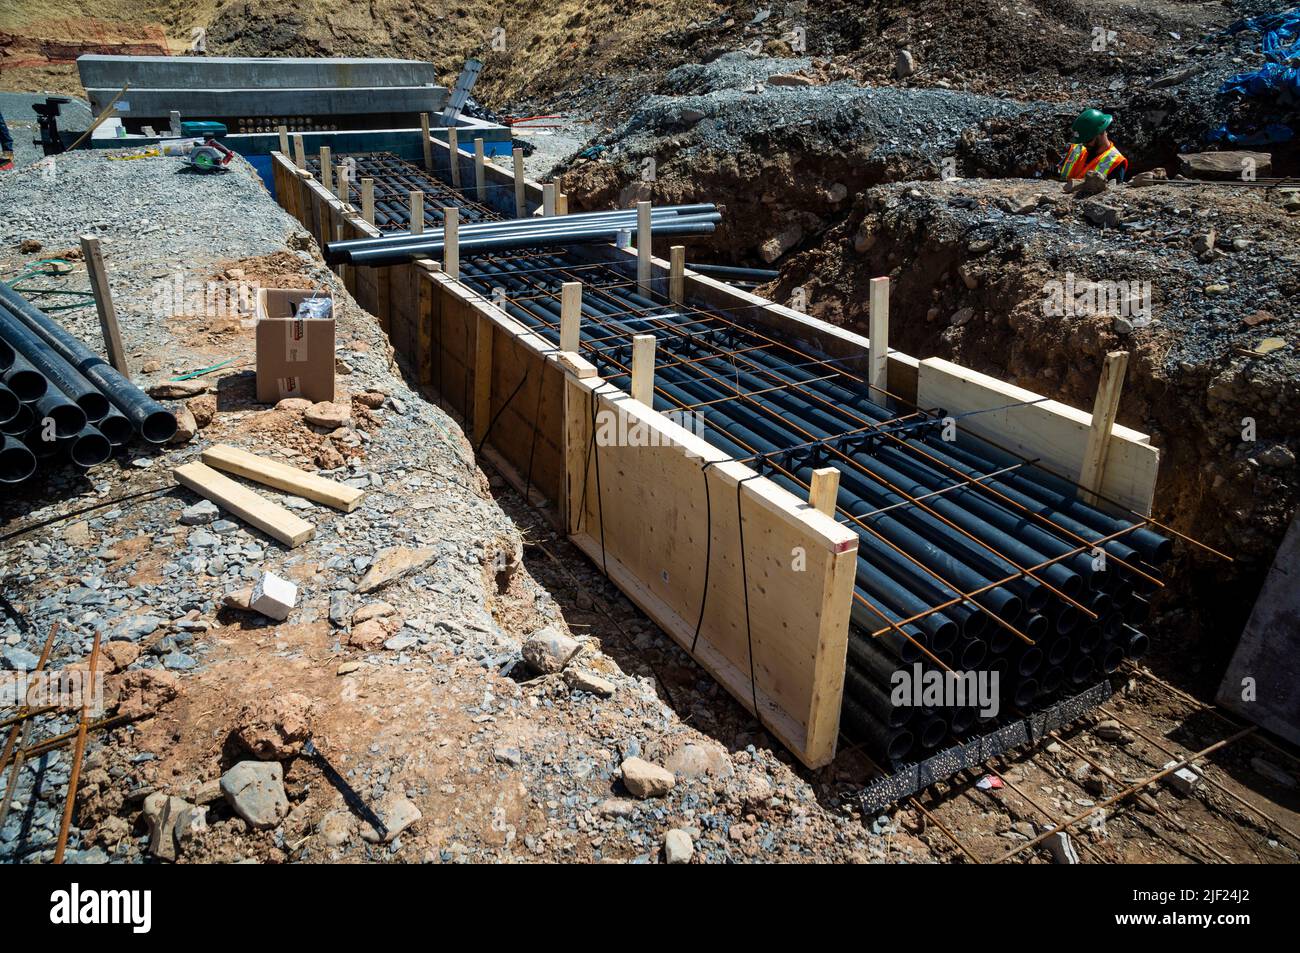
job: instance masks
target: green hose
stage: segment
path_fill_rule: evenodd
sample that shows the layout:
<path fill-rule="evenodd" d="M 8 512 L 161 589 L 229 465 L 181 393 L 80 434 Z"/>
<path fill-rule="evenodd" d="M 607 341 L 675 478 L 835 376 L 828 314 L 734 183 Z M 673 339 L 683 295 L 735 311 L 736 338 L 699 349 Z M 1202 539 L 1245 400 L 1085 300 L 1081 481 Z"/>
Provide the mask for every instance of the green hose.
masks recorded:
<path fill-rule="evenodd" d="M 22 284 L 29 279 L 41 276 L 53 278 L 58 274 L 52 270 L 39 267 L 43 265 L 70 264 L 66 259 L 40 259 L 29 263 L 18 277 L 4 283 L 30 300 L 52 296 L 70 296 L 89 299 L 60 305 L 41 305 L 41 310 L 48 312 L 72 310 L 93 306 L 93 292 L 57 287 L 33 287 Z"/>

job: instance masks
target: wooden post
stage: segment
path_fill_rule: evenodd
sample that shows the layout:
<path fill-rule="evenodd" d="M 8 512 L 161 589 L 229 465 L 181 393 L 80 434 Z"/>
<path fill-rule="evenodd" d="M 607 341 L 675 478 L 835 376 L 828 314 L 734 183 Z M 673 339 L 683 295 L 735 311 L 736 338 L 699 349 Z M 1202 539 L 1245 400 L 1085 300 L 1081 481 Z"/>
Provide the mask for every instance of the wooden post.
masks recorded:
<path fill-rule="evenodd" d="M 409 230 L 411 234 L 422 234 L 424 230 L 424 195 L 422 191 L 414 190 L 409 193 L 410 199 L 410 225 Z"/>
<path fill-rule="evenodd" d="M 523 149 L 514 147 L 512 154 L 516 217 L 523 218 L 526 214 L 526 194 Z"/>
<path fill-rule="evenodd" d="M 1102 489 L 1112 429 L 1116 418 L 1129 356 L 1127 351 L 1108 352 L 1105 359 L 1094 404 L 1087 445 L 1079 479 L 1081 499 L 1095 506 L 1099 501 L 1097 495 Z"/>
<path fill-rule="evenodd" d="M 578 353 L 580 349 L 580 332 L 582 289 L 582 282 L 566 282 L 562 284 L 560 346 L 561 351 Z"/>
<path fill-rule="evenodd" d="M 834 517 L 836 506 L 840 474 L 835 467 L 827 467 L 813 470 L 809 493 L 809 503 L 816 509 L 828 516 Z"/>
<path fill-rule="evenodd" d="M 481 443 L 487 434 L 491 410 L 492 342 L 493 326 L 492 321 L 482 314 L 477 315 L 474 364 L 472 426 L 473 440 L 476 447 Z"/>
<path fill-rule="evenodd" d="M 459 224 L 458 209 L 454 207 L 448 207 L 444 210 L 444 250 L 443 271 L 453 279 L 459 280 L 459 257 L 458 240 Z"/>
<path fill-rule="evenodd" d="M 350 202 L 350 184 L 348 176 L 348 166 L 344 163 L 339 163 L 335 168 L 335 174 L 337 194 L 338 198 L 346 204 Z"/>
<path fill-rule="evenodd" d="M 458 144 L 458 134 L 456 125 L 447 127 L 447 131 L 450 160 L 451 185 L 459 190 L 461 183 L 459 149 Z"/>
<path fill-rule="evenodd" d="M 556 199 L 556 215 L 568 215 L 568 198 L 567 193 L 561 192 L 557 192 Z"/>
<path fill-rule="evenodd" d="M 99 239 L 91 235 L 83 235 L 79 240 L 87 266 L 92 290 L 99 318 L 107 356 L 112 367 L 129 379 L 130 373 L 122 342 L 114 305 L 102 258 Z"/>
<path fill-rule="evenodd" d="M 869 332 L 869 384 L 873 391 L 871 395 L 872 400 L 880 401 L 888 389 L 888 369 L 889 305 L 890 281 L 889 277 L 878 277 L 870 281 Z"/>
<path fill-rule="evenodd" d="M 295 165 L 300 169 L 306 169 L 306 157 L 302 134 L 294 134 L 292 138 L 293 144 Z"/>
<path fill-rule="evenodd" d="M 423 152 L 424 167 L 426 171 L 432 171 L 432 145 L 430 137 L 430 119 L 427 111 L 420 114 L 421 133 Z"/>
<path fill-rule="evenodd" d="M 333 192 L 332 175 L 331 148 L 327 145 L 320 146 L 320 180 L 323 187 L 329 192 Z"/>
<path fill-rule="evenodd" d="M 670 247 L 670 263 L 669 298 L 671 303 L 679 305 L 683 303 L 684 293 L 685 247 L 679 245 Z"/>
<path fill-rule="evenodd" d="M 374 181 L 373 178 L 366 177 L 361 180 L 362 206 L 362 212 L 364 220 L 369 224 L 375 225 Z"/>
<path fill-rule="evenodd" d="M 638 289 L 642 295 L 649 295 L 651 291 L 651 253 L 652 249 L 651 214 L 651 203 L 647 201 L 638 201 L 637 206 L 637 279 Z"/>
<path fill-rule="evenodd" d="M 556 198 L 556 186 L 552 183 L 545 183 L 543 186 L 543 216 L 551 216 L 555 215 Z"/>
<path fill-rule="evenodd" d="M 653 408 L 656 339 L 654 335 L 634 335 L 631 375 L 631 397 Z"/>
<path fill-rule="evenodd" d="M 291 156 L 290 149 L 290 144 L 288 134 L 288 130 L 286 125 L 279 125 L 277 129 L 279 137 L 280 149 L 281 154 L 288 158 Z"/>
<path fill-rule="evenodd" d="M 484 139 L 475 137 L 474 142 L 474 163 L 476 198 L 479 203 L 485 203 L 487 199 L 485 169 L 485 152 Z"/>

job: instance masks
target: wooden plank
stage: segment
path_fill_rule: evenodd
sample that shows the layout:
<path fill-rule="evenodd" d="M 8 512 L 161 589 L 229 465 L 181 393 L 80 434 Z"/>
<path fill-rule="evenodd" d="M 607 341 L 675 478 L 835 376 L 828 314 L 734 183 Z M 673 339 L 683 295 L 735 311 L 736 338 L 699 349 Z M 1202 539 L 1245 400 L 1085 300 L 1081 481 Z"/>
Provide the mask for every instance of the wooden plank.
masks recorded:
<path fill-rule="evenodd" d="M 229 472 L 310 500 L 324 504 L 344 512 L 351 512 L 359 506 L 365 494 L 362 490 L 347 486 L 300 469 L 229 445 L 219 444 L 203 450 L 201 456 L 203 462 L 213 468 Z"/>
<path fill-rule="evenodd" d="M 1103 366 L 1094 405 L 1086 449 L 1079 479 L 1081 498 L 1095 506 L 1098 502 L 1097 494 L 1102 489 L 1111 440 L 1111 435 L 1116 418 L 1129 356 L 1127 352 L 1118 351 L 1107 353 Z"/>
<path fill-rule="evenodd" d="M 450 153 L 449 158 L 449 171 L 453 188 L 459 189 L 461 185 L 460 155 L 458 144 L 458 134 L 457 127 L 453 124 L 447 128 L 448 145 Z"/>
<path fill-rule="evenodd" d="M 878 401 L 883 399 L 888 392 L 888 376 L 889 304 L 890 282 L 889 277 L 878 277 L 870 280 L 869 319 L 869 384 L 872 389 L 871 397 Z"/>
<path fill-rule="evenodd" d="M 636 241 L 637 263 L 637 286 L 642 295 L 650 295 L 652 273 L 651 202 L 639 201 L 637 205 L 637 234 Z"/>
<path fill-rule="evenodd" d="M 173 473 L 178 482 L 291 548 L 295 547 L 314 536 L 315 528 L 312 524 L 198 461 L 194 461 L 175 468 Z"/>
<path fill-rule="evenodd" d="M 430 120 L 428 112 L 422 112 L 420 117 L 424 167 L 426 171 L 433 171 L 432 154 L 432 146 L 430 134 Z"/>
<path fill-rule="evenodd" d="M 631 373 L 630 393 L 633 398 L 648 406 L 653 406 L 656 339 L 654 335 L 634 335 L 633 340 L 633 349 Z"/>
<path fill-rule="evenodd" d="M 411 234 L 424 234 L 424 193 L 418 190 L 414 190 L 409 192 L 410 208 L 410 217 L 409 230 Z"/>
<path fill-rule="evenodd" d="M 417 276 L 417 305 L 416 348 L 415 359 L 417 379 L 422 389 L 433 386 L 434 346 L 433 326 L 434 316 L 433 300 L 434 296 L 434 286 L 428 275 L 428 271 L 437 269 L 437 263 L 425 259 L 415 260 Z"/>
<path fill-rule="evenodd" d="M 669 299 L 671 303 L 681 305 L 684 300 L 685 246 L 677 245 L 670 247 Z"/>
<path fill-rule="evenodd" d="M 555 215 L 557 190 L 554 183 L 545 183 L 543 186 L 543 215 L 548 217 Z"/>
<path fill-rule="evenodd" d="M 918 379 L 918 405 L 928 408 L 941 408 L 952 416 L 979 411 L 958 421 L 962 429 L 997 444 L 1019 456 L 1038 460 L 1040 467 L 1074 483 L 1081 476 L 1093 415 L 1021 388 L 935 357 L 920 361 Z M 1100 495 L 1143 515 L 1151 512 L 1159 466 L 1159 451 L 1150 445 L 1148 436 L 1117 424 L 1112 427 Z"/>
<path fill-rule="evenodd" d="M 374 182 L 373 178 L 366 177 L 361 179 L 362 208 L 362 217 L 368 224 L 375 225 L 375 211 Z"/>
<path fill-rule="evenodd" d="M 294 134 L 292 138 L 294 158 L 295 165 L 300 169 L 307 169 L 306 156 L 303 137 L 301 134 Z"/>
<path fill-rule="evenodd" d="M 485 438 L 490 420 L 492 401 L 492 386 L 493 326 L 491 321 L 479 314 L 476 326 L 474 375 L 473 380 L 474 393 L 472 419 L 473 439 L 476 446 Z"/>
<path fill-rule="evenodd" d="M 320 166 L 320 183 L 325 190 L 333 192 L 332 177 L 333 166 L 331 158 L 331 147 L 323 144 L 320 148 L 320 154 L 319 158 Z"/>
<path fill-rule="evenodd" d="M 487 197 L 485 173 L 485 148 L 483 138 L 475 137 L 474 142 L 474 166 L 476 198 L 479 203 L 485 203 Z"/>
<path fill-rule="evenodd" d="M 582 290 L 582 282 L 563 282 L 561 294 L 561 312 L 560 349 L 566 352 L 578 353 L 580 348 L 580 337 Z"/>
<path fill-rule="evenodd" d="M 290 146 L 287 127 L 286 125 L 278 125 L 277 130 L 279 137 L 279 153 L 287 158 L 290 154 Z"/>
<path fill-rule="evenodd" d="M 747 709 L 756 710 L 762 722 L 808 766 L 824 765 L 834 756 L 857 544 L 857 535 L 670 420 L 594 379 L 566 378 L 566 459 L 575 470 L 566 481 L 569 505 L 568 522 L 574 542 Z M 597 426 L 605 428 L 611 414 L 618 422 L 609 433 L 643 433 L 642 440 L 599 440 L 591 447 L 592 400 L 597 408 Z"/>
<path fill-rule="evenodd" d="M 442 265 L 444 273 L 453 279 L 458 279 L 460 274 L 459 265 L 459 246 L 458 242 L 459 228 L 459 209 L 453 206 L 443 208 L 444 218 L 444 240 L 443 261 Z"/>
<path fill-rule="evenodd" d="M 809 495 L 809 502 L 814 508 L 828 516 L 834 518 L 836 509 L 840 475 L 839 470 L 833 467 L 813 469 Z"/>
<path fill-rule="evenodd" d="M 125 377 L 130 378 L 130 371 L 122 341 L 115 308 L 102 257 L 99 239 L 92 235 L 82 235 L 79 240 L 87 266 L 88 274 L 101 328 L 107 357 L 111 366 Z"/>
<path fill-rule="evenodd" d="M 515 208 L 515 218 L 523 218 L 527 215 L 526 194 L 526 185 L 524 169 L 524 157 L 522 148 L 513 148 L 512 153 L 514 194 Z"/>

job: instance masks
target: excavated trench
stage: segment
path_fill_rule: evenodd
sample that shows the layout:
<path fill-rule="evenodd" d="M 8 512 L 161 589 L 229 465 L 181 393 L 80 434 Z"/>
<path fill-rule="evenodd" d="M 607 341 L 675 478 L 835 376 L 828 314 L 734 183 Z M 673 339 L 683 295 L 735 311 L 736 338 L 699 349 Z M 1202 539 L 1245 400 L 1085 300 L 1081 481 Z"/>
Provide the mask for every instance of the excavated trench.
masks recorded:
<path fill-rule="evenodd" d="M 986 208 L 982 189 L 1021 186 L 1056 196 L 1061 186 L 1044 182 L 940 182 L 936 167 L 895 155 L 881 159 L 866 143 L 830 154 L 771 143 L 770 149 L 695 158 L 688 174 L 661 174 L 653 184 L 631 181 L 615 164 L 581 163 L 565 175 L 566 187 L 587 208 L 609 207 L 645 197 L 662 204 L 710 200 L 725 208 L 724 222 L 698 258 L 723 264 L 780 267 L 781 277 L 758 292 L 782 303 L 802 296 L 811 314 L 866 335 L 870 278 L 892 276 L 891 345 L 917 357 L 941 356 L 1080 408 L 1090 409 L 1106 352 L 1125 348 L 1131 355 L 1119 422 L 1149 434 L 1162 453 L 1155 518 L 1233 558 L 1232 563 L 1185 543 L 1153 612 L 1154 666 L 1211 695 L 1246 620 L 1296 505 L 1292 421 L 1300 411 L 1300 388 L 1285 363 L 1247 360 L 1201 326 L 1185 330 L 1177 321 L 1127 339 L 1116 334 L 1110 314 L 1063 319 L 1043 315 L 1043 285 L 1071 267 L 1071 259 L 1022 234 L 991 233 L 949 217 L 948 211 Z M 999 120 L 960 138 L 961 174 L 995 178 L 1027 174 L 1052 147 L 1037 125 Z M 1144 139 L 1149 155 L 1168 161 L 1168 149 L 1155 137 Z M 1300 293 L 1293 278 L 1275 277 L 1284 299 Z M 1259 442 L 1242 442 L 1244 419 L 1256 420 Z M 1192 354 L 1181 354 L 1183 334 L 1199 342 Z M 1017 200 L 997 197 L 1002 208 Z"/>

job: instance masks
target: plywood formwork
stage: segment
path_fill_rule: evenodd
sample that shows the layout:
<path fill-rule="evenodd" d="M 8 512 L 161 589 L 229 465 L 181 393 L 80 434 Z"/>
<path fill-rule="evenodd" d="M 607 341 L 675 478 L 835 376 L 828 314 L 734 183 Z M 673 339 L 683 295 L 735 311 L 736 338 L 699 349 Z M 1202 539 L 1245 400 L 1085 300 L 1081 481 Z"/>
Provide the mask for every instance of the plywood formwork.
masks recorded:
<path fill-rule="evenodd" d="M 593 562 L 808 766 L 826 765 L 835 756 L 858 537 L 854 532 L 599 377 L 591 364 L 553 344 L 426 260 L 397 268 L 345 268 L 347 286 L 359 303 L 377 316 L 414 381 L 464 423 L 476 447 L 513 486 L 544 507 Z M 888 391 L 908 404 L 942 407 L 953 416 L 990 409 L 992 398 L 1025 404 L 1014 412 L 982 413 L 960 419 L 966 429 L 1031 458 L 1060 462 L 1060 474 L 1074 480 L 1086 452 L 1091 415 L 1023 391 L 1010 399 L 1009 385 L 950 364 L 889 351 L 885 365 Z M 868 339 L 686 269 L 682 283 L 685 299 L 726 311 L 737 321 L 864 376 L 871 356 Z M 1103 476 L 1103 494 L 1144 513 L 1153 495 L 1158 454 L 1144 435 L 1115 426 Z M 289 190 L 300 221 L 317 221 L 320 231 L 349 239 L 378 233 L 321 188 Z M 514 177 L 507 169 L 487 167 L 488 202 L 513 215 Z M 614 414 L 614 433 L 639 432 L 637 442 L 592 443 L 603 414 Z M 593 260 L 620 261 L 636 253 L 607 246 L 584 246 L 576 252 Z M 452 160 L 446 145 L 432 142 L 432 164 L 446 179 Z M 651 258 L 651 283 L 668 288 L 669 262 Z M 542 187 L 529 181 L 523 191 L 530 212 L 542 205 Z M 461 153 L 461 183 L 474 183 L 472 157 Z M 291 162 L 281 157 L 275 175 L 300 179 Z"/>

